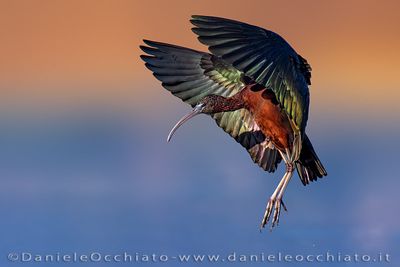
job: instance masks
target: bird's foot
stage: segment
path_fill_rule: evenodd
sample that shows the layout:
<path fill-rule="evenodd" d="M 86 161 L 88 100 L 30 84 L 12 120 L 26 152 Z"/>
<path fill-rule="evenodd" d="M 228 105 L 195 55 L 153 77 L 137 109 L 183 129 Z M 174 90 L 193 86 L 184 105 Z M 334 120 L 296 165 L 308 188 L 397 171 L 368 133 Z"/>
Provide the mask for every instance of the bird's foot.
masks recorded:
<path fill-rule="evenodd" d="M 260 226 L 260 230 L 265 227 L 265 226 L 268 222 L 273 212 L 272 222 L 271 226 L 271 230 L 276 225 L 278 225 L 281 208 L 282 206 L 285 211 L 287 211 L 287 209 L 282 199 L 279 199 L 275 197 L 271 197 L 268 202 L 266 208 L 265 213 Z"/>

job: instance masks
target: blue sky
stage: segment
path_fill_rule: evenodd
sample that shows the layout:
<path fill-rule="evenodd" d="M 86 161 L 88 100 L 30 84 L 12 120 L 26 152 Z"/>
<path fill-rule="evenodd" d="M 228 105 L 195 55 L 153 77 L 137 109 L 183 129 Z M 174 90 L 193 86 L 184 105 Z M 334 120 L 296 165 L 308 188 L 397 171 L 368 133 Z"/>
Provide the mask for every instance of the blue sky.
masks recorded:
<path fill-rule="evenodd" d="M 320 157 L 328 171 L 329 176 L 304 188 L 296 174 L 289 185 L 285 198 L 289 213 L 282 213 L 279 227 L 270 232 L 265 229 L 261 234 L 258 227 L 267 200 L 283 174 L 282 166 L 274 175 L 264 172 L 253 163 L 245 150 L 221 130 L 206 116 L 198 117 L 180 129 L 171 143 L 165 143 L 166 135 L 173 123 L 189 109 L 180 104 L 175 107 L 149 119 L 137 112 L 106 111 L 96 108 L 67 113 L 41 114 L 10 114 L 2 119 L 0 162 L 2 182 L 0 197 L 0 210 L 3 215 L 0 225 L 2 240 L 0 247 L 3 255 L 13 251 L 30 251 L 38 253 L 49 253 L 57 251 L 86 253 L 92 251 L 116 252 L 121 251 L 148 253 L 229 253 L 234 250 L 240 253 L 319 253 L 329 251 L 335 253 L 368 253 L 372 255 L 382 252 L 391 254 L 392 263 L 398 262 L 398 246 L 400 239 L 397 189 L 400 184 L 397 173 L 397 155 L 400 145 L 396 140 L 400 132 L 398 125 L 385 122 L 347 118 L 324 120 L 312 117 L 308 132 Z"/>

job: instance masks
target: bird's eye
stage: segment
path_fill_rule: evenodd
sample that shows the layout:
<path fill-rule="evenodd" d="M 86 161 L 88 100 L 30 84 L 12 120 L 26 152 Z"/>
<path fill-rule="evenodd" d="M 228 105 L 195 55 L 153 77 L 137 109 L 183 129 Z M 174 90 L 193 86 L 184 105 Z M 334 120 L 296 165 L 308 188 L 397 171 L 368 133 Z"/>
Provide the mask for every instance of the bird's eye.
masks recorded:
<path fill-rule="evenodd" d="M 196 107 L 201 108 L 203 108 L 206 104 L 203 102 L 199 102 L 196 106 Z"/>
<path fill-rule="evenodd" d="M 194 109 L 201 110 L 205 107 L 205 103 L 201 102 L 200 102 L 197 104 L 196 105 L 194 108 Z"/>

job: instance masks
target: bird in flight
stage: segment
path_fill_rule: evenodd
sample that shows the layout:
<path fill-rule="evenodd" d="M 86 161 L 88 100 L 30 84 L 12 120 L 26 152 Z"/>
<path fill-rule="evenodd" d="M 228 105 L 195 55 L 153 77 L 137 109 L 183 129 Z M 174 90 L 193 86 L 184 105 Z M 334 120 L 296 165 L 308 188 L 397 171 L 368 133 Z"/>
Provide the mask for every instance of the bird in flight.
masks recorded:
<path fill-rule="evenodd" d="M 304 186 L 328 174 L 319 159 L 305 131 L 308 118 L 310 97 L 308 87 L 311 83 L 311 66 L 282 37 L 271 31 L 238 21 L 216 17 L 194 15 L 190 21 L 195 26 L 191 29 L 197 35 L 200 42 L 208 46 L 210 53 L 203 52 L 166 43 L 144 40 L 145 45 L 140 47 L 147 55 L 140 55 L 146 66 L 162 84 L 164 88 L 193 107 L 192 111 L 177 122 L 168 136 L 168 141 L 180 126 L 191 118 L 201 113 L 210 115 L 222 129 L 231 136 L 247 150 L 253 161 L 266 171 L 274 172 L 281 161 L 285 163 L 286 171 L 267 203 L 260 229 L 265 227 L 271 218 L 271 229 L 278 224 L 281 210 L 286 208 L 282 198 L 295 169 Z"/>

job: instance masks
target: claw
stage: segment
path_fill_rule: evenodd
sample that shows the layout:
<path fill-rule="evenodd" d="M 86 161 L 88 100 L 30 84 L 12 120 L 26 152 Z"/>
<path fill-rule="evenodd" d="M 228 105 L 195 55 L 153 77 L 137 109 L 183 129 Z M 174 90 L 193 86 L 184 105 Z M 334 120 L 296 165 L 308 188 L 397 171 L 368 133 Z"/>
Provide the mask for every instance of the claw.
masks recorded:
<path fill-rule="evenodd" d="M 260 231 L 262 230 L 269 221 L 272 215 L 272 219 L 270 230 L 271 232 L 273 227 L 278 226 L 282 206 L 285 211 L 287 211 L 287 209 L 282 199 L 274 198 L 271 197 L 268 202 L 266 208 L 264 216 L 260 226 Z M 272 214 L 272 212 L 273 213 L 273 217 Z"/>
<path fill-rule="evenodd" d="M 285 211 L 287 212 L 288 211 L 285 204 L 284 203 L 282 199 L 281 200 L 281 204 Z"/>
<path fill-rule="evenodd" d="M 260 230 L 265 227 L 265 226 L 268 222 L 272 213 L 272 208 L 275 202 L 275 200 L 274 198 L 270 198 L 267 204 L 266 208 L 262 222 L 260 226 Z"/>
<path fill-rule="evenodd" d="M 274 212 L 274 214 L 272 222 L 272 227 L 277 226 L 279 221 L 280 212 L 281 208 L 281 200 L 277 200 L 275 203 Z"/>
<path fill-rule="evenodd" d="M 284 210 L 287 211 L 286 207 L 282 200 L 281 199 L 279 200 L 275 198 L 270 198 L 267 204 L 265 213 L 262 221 L 260 226 L 260 230 L 265 227 L 265 226 L 268 222 L 271 216 L 273 210 L 273 215 L 271 227 L 271 231 L 273 227 L 278 225 L 280 216 L 281 206 L 283 206 Z"/>

